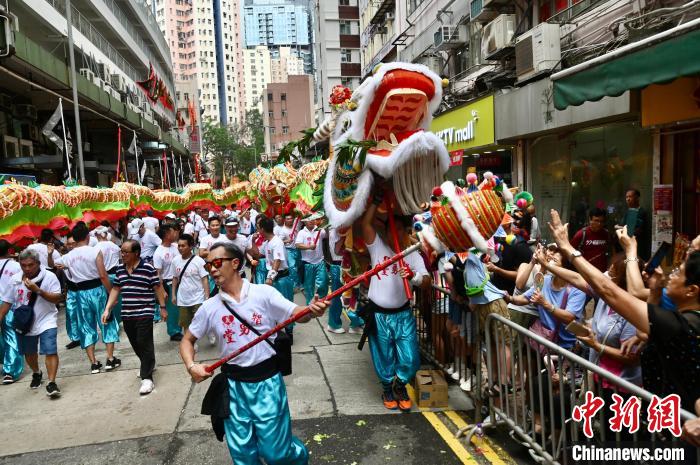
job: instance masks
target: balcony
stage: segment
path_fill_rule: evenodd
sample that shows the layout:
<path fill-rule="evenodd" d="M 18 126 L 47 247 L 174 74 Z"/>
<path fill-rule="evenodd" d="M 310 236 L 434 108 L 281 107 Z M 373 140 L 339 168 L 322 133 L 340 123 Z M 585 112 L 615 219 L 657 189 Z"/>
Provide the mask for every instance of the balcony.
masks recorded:
<path fill-rule="evenodd" d="M 396 0 L 382 0 L 379 4 L 373 16 L 370 20 L 370 24 L 383 24 L 386 20 L 387 14 L 393 14 L 395 10 L 396 6 Z"/>
<path fill-rule="evenodd" d="M 339 38 L 340 42 L 340 47 L 345 48 L 360 48 L 360 39 L 359 35 L 354 35 L 340 34 Z"/>
<path fill-rule="evenodd" d="M 361 77 L 361 67 L 360 63 L 341 63 L 340 68 L 341 66 L 341 77 Z"/>

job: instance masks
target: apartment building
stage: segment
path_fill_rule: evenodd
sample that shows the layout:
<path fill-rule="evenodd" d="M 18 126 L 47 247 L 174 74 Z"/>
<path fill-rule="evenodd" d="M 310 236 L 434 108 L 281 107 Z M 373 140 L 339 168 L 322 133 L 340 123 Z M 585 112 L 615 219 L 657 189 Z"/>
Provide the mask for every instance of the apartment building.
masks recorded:
<path fill-rule="evenodd" d="M 265 159 L 274 161 L 280 149 L 287 143 L 300 138 L 300 131 L 315 126 L 313 78 L 309 75 L 289 75 L 287 82 L 273 83 L 268 84 L 266 96 L 263 102 L 264 111 L 263 118 L 265 129 Z"/>
<path fill-rule="evenodd" d="M 263 110 L 263 99 L 266 94 L 266 88 L 268 83 L 273 82 L 272 77 L 270 51 L 266 46 L 255 46 L 257 47 L 243 49 L 244 61 L 244 79 L 246 100 L 245 101 L 245 110 L 256 109 L 262 114 Z"/>

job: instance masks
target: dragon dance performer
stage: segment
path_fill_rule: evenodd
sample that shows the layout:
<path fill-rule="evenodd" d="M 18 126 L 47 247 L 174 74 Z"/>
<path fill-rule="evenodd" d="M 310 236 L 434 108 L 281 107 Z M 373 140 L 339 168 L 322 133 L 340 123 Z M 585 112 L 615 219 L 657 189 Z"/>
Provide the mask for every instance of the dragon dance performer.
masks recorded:
<path fill-rule="evenodd" d="M 285 385 L 279 369 L 271 339 L 270 344 L 260 343 L 222 366 L 222 372 L 213 379 L 202 406 L 203 413 L 212 415 L 212 424 L 219 440 L 225 440 L 234 463 L 238 465 L 258 465 L 262 459 L 269 464 L 303 465 L 308 463 L 308 453 L 302 442 L 292 435 L 290 413 Z M 222 358 L 256 338 L 256 331 L 261 334 L 274 327 L 278 322 L 286 320 L 305 309 L 287 300 L 277 291 L 268 286 L 252 284 L 239 275 L 244 260 L 243 253 L 232 244 L 215 244 L 209 252 L 206 266 L 220 287 L 220 293 L 205 301 L 196 313 L 180 345 L 180 353 L 186 368 L 194 381 L 198 383 L 211 376 L 202 365 L 195 362 L 194 343 L 210 332 L 215 332 L 220 354 Z M 326 307 L 324 302 L 316 302 L 310 306 L 313 313 L 301 319 L 300 323 L 310 321 L 312 317 L 322 315 Z"/>
<path fill-rule="evenodd" d="M 3 384 L 12 384 L 18 379 L 22 373 L 24 365 L 24 360 L 20 354 L 18 337 L 12 325 L 14 313 L 10 309 L 5 317 L 0 323 L 0 330 L 2 333 L 0 341 L 0 353 L 2 357 Z M 0 289 L 9 289 L 11 285 L 13 275 L 23 272 L 18 262 L 9 256 L 11 245 L 7 240 L 0 240 Z"/>
<path fill-rule="evenodd" d="M 166 291 L 167 331 L 171 341 L 180 341 L 182 338 L 182 329 L 179 325 L 179 311 L 177 306 L 173 304 L 172 281 L 174 274 L 173 260 L 180 255 L 178 249 L 176 241 L 177 237 L 177 232 L 171 224 L 166 223 L 160 227 L 159 232 L 162 242 L 156 249 L 153 255 L 153 265 L 158 273 L 163 284 L 163 289 Z M 157 316 L 156 321 L 159 321 L 159 313 L 155 312 Z"/>
<path fill-rule="evenodd" d="M 284 219 L 284 224 L 275 234 L 279 236 L 283 241 L 287 250 L 287 264 L 290 271 L 290 277 L 293 283 L 295 289 L 300 288 L 303 286 L 298 268 L 301 260 L 300 255 L 300 251 L 296 248 L 295 239 L 296 230 L 295 225 L 295 219 L 293 215 L 287 214 Z"/>
<path fill-rule="evenodd" d="M 88 246 L 89 236 L 89 230 L 85 223 L 79 222 L 70 233 L 75 241 L 75 247 L 69 252 L 58 260 L 57 264 L 67 269 L 70 273 L 71 280 L 77 289 L 75 293 L 75 299 L 77 323 L 81 346 L 86 352 L 91 364 L 91 373 L 96 374 L 100 372 L 103 366 L 95 357 L 95 346 L 98 340 L 98 327 L 102 335 L 102 341 L 106 344 L 107 359 L 104 368 L 109 371 L 120 366 L 122 362 L 113 355 L 114 351 L 114 344 L 119 341 L 119 324 L 115 318 L 105 323 L 99 320 L 107 300 L 108 293 L 112 286 L 105 267 L 102 253 L 98 248 Z"/>
<path fill-rule="evenodd" d="M 266 241 L 265 246 L 265 260 L 267 273 L 265 283 L 272 286 L 280 292 L 287 300 L 294 301 L 294 285 L 289 275 L 289 271 L 287 261 L 287 253 L 281 238 L 277 237 L 274 233 L 274 222 L 269 218 L 258 216 L 263 218 L 260 222 L 260 230 Z"/>
<path fill-rule="evenodd" d="M 314 295 L 326 296 L 328 288 L 328 276 L 324 260 L 322 246 L 322 242 L 326 237 L 326 231 L 318 228 L 318 223 L 323 214 L 317 213 L 311 215 L 304 219 L 305 227 L 298 232 L 295 240 L 296 248 L 301 251 L 301 264 L 304 276 L 303 280 L 304 286 L 304 292 L 307 304 L 310 303 Z"/>
<path fill-rule="evenodd" d="M 342 287 L 342 250 L 344 241 L 336 228 L 330 227 L 328 237 L 328 251 L 331 293 Z M 333 299 L 328 313 L 328 323 L 327 330 L 334 333 L 339 334 L 345 333 L 342 322 L 341 316 L 343 312 L 342 296 Z M 350 321 L 350 324 L 348 332 L 352 334 L 361 334 L 364 323 L 355 313 L 348 312 L 347 315 Z"/>
<path fill-rule="evenodd" d="M 406 386 L 413 378 L 420 365 L 416 324 L 403 285 L 403 278 L 409 279 L 414 286 L 429 286 L 431 280 L 420 254 L 414 253 L 405 257 L 405 267 L 401 268 L 398 264 L 371 278 L 368 294 L 369 302 L 361 311 L 365 324 L 363 339 L 367 335 L 370 342 L 370 351 L 375 371 L 383 386 L 383 403 L 386 408 L 392 410 L 398 408 L 403 411 L 409 411 L 412 405 L 407 393 Z M 361 222 L 362 234 L 371 258 L 371 267 L 375 266 L 399 252 L 391 249 L 377 233 L 373 224 L 378 206 L 382 201 L 381 196 L 375 195 L 373 202 L 368 208 Z M 397 216 L 399 247 L 406 247 L 410 245 L 411 222 Z"/>

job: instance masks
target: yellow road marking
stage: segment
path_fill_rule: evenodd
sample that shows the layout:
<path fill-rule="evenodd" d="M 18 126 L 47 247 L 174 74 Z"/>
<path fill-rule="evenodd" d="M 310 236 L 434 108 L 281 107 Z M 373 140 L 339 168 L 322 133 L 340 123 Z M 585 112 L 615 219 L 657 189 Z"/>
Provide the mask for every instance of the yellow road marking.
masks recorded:
<path fill-rule="evenodd" d="M 478 463 L 465 447 L 463 446 L 462 442 L 454 437 L 454 435 L 438 417 L 435 413 L 423 411 L 425 412 L 421 412 L 426 419 L 452 450 L 458 458 L 463 464 L 476 464 Z"/>
<path fill-rule="evenodd" d="M 490 440 L 484 436 L 480 446 L 479 447 L 485 458 L 493 465 L 506 465 L 509 463 L 513 463 L 512 460 L 508 462 L 504 462 L 498 454 L 493 448 Z M 466 428 L 469 426 L 457 412 L 450 410 L 444 412 L 447 417 L 453 422 L 458 429 Z M 472 444 L 478 445 L 475 440 L 475 436 L 472 436 Z M 501 450 L 502 453 L 507 454 L 506 452 Z"/>

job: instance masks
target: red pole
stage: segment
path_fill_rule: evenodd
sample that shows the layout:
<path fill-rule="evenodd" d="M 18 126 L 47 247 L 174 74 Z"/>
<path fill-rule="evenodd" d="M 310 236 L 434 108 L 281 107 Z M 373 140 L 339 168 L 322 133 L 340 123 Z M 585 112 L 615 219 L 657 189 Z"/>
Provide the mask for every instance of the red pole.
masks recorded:
<path fill-rule="evenodd" d="M 379 264 L 372 269 L 355 278 L 335 291 L 322 298 L 321 301 L 328 302 L 354 287 L 370 277 L 377 274 L 420 248 L 422 244 L 418 243 L 411 246 L 394 256 Z M 208 373 L 210 373 L 247 350 L 265 340 L 275 333 L 280 331 L 286 327 L 309 314 L 311 311 L 308 307 L 296 315 L 281 323 L 256 338 L 237 350 L 205 368 Z"/>
<path fill-rule="evenodd" d="M 297 227 L 300 219 L 301 218 L 297 216 L 295 219 L 292 229 L 291 243 L 292 242 L 293 244 L 297 233 Z"/>
<path fill-rule="evenodd" d="M 120 178 L 121 160 L 121 126 L 118 126 L 118 138 L 117 142 L 118 156 L 117 163 L 116 178 L 115 182 L 119 182 Z"/>
<path fill-rule="evenodd" d="M 390 232 L 393 240 L 395 250 L 400 250 L 400 246 L 392 207 L 392 201 L 391 194 L 387 192 L 385 200 L 385 204 L 387 211 Z M 407 278 L 403 278 L 403 281 L 405 293 L 408 300 L 412 298 L 411 286 Z M 399 262 L 399 264 L 403 269 L 406 265 L 402 258 Z"/>

